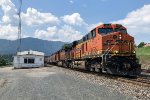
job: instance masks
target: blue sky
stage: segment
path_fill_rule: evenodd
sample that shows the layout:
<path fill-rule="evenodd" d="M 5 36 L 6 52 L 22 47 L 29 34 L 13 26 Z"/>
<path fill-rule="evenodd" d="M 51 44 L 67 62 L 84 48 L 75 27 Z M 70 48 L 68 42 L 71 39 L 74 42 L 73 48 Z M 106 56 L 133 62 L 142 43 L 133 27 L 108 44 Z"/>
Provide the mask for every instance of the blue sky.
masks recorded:
<path fill-rule="evenodd" d="M 142 41 L 146 42 L 150 42 L 150 6 L 150 0 L 23 0 L 22 11 L 22 37 L 33 37 L 40 38 L 45 40 L 49 40 L 71 42 L 71 41 L 79 39 L 84 35 L 92 28 L 101 23 L 110 23 L 110 22 L 122 24 L 126 27 L 128 28 L 128 33 L 135 37 L 135 40 L 137 44 Z M 16 16 L 17 10 L 19 6 L 19 0 L 1 0 L 0 3 L 0 29 L 1 27 L 0 34 L 0 38 L 13 40 L 17 38 L 17 27 L 18 17 Z"/>
<path fill-rule="evenodd" d="M 62 1 L 58 0 L 23 0 L 23 11 L 26 11 L 27 8 L 30 7 L 37 9 L 42 12 L 49 12 L 57 16 L 61 16 L 71 14 L 76 12 L 80 14 L 84 20 L 90 24 L 96 23 L 100 21 L 105 22 L 110 22 L 116 20 L 125 18 L 128 13 L 132 11 L 142 7 L 147 4 L 150 4 L 150 0 L 60 0 Z M 18 1 L 20 0 L 12 0 L 17 7 L 19 5 Z M 70 2 L 72 1 L 73 3 Z"/>

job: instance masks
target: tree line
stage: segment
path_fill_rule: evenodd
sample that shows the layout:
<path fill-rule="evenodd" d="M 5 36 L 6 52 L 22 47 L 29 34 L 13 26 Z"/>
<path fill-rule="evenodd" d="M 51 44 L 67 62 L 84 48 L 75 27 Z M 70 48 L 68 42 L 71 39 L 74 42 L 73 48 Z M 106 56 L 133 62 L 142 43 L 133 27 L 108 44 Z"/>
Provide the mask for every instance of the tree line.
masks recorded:
<path fill-rule="evenodd" d="M 0 66 L 2 66 L 11 65 L 13 61 L 13 56 L 15 55 L 11 54 L 0 54 Z M 146 44 L 144 42 L 140 42 L 136 47 L 141 48 Z M 70 48 L 70 45 L 66 45 L 68 44 L 65 45 L 61 48 L 66 49 Z"/>
<path fill-rule="evenodd" d="M 144 47 L 145 43 L 144 42 L 140 42 L 138 46 L 137 47 L 139 48 Z"/>
<path fill-rule="evenodd" d="M 0 66 L 2 66 L 11 65 L 13 61 L 13 56 L 15 55 L 11 54 L 0 54 Z"/>

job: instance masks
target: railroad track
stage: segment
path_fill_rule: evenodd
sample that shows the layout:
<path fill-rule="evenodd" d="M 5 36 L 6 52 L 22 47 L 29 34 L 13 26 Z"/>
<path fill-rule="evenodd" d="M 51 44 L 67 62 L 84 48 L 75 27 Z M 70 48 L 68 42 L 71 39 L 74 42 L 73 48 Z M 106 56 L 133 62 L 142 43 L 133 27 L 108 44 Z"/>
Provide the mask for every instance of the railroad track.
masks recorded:
<path fill-rule="evenodd" d="M 132 78 L 134 77 L 129 77 L 117 76 L 113 76 L 109 74 L 102 73 L 96 72 L 87 71 L 83 69 L 79 68 L 69 68 L 69 71 L 70 70 L 78 71 L 83 73 L 87 73 L 100 76 L 103 76 L 107 78 L 114 79 L 119 81 L 128 83 L 141 86 L 150 87 L 150 76 L 146 75 L 143 75 L 142 73 L 142 75 L 135 78 L 136 77 Z M 62 68 L 68 69 L 67 67 L 61 67 Z"/>
<path fill-rule="evenodd" d="M 136 85 L 145 86 L 146 87 L 150 87 L 150 77 L 146 77 L 140 76 L 136 78 L 126 78 L 118 77 L 117 80 L 124 82 L 130 83 Z"/>

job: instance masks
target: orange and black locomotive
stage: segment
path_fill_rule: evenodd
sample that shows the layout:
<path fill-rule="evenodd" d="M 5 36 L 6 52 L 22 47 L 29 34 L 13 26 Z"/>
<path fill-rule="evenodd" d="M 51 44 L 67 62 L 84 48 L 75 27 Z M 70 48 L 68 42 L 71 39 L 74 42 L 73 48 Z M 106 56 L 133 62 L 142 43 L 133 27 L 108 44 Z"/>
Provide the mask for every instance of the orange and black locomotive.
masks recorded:
<path fill-rule="evenodd" d="M 58 65 L 61 66 L 74 68 L 72 67 L 82 67 L 86 69 L 86 70 L 93 71 L 98 70 L 102 72 L 107 73 L 118 75 L 123 75 L 136 76 L 140 74 L 141 72 L 141 64 L 140 66 L 139 61 L 136 57 L 134 38 L 128 34 L 127 29 L 123 26 L 119 24 L 103 24 L 96 27 L 87 34 L 81 39 L 79 40 L 63 46 L 63 48 L 50 56 L 47 59 L 49 63 Z"/>

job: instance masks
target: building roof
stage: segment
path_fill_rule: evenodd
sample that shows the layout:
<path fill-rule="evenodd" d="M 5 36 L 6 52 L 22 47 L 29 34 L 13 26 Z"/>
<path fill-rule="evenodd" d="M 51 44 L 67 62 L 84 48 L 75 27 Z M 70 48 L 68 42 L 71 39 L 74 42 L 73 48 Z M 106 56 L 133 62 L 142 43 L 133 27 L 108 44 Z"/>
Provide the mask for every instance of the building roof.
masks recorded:
<path fill-rule="evenodd" d="M 44 56 L 44 53 L 42 52 L 34 51 L 31 50 L 27 51 L 17 52 L 17 56 L 26 55 L 33 55 Z"/>
<path fill-rule="evenodd" d="M 150 45 L 150 43 L 147 43 L 143 46 L 145 47 L 149 47 Z"/>

